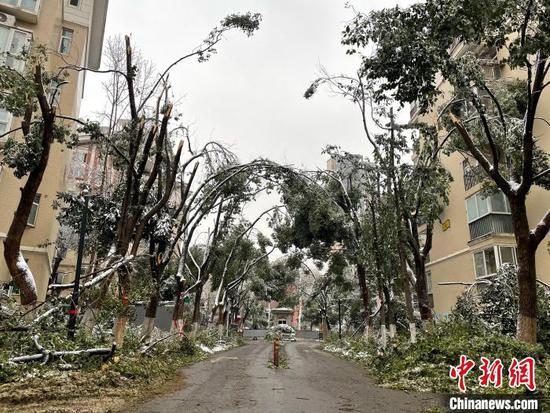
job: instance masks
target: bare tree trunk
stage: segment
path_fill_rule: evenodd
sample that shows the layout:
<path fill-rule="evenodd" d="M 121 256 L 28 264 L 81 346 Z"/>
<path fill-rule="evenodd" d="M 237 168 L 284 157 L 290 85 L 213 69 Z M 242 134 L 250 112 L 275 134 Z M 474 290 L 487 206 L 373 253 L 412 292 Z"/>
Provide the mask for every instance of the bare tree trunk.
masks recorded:
<path fill-rule="evenodd" d="M 387 342 L 386 321 L 386 317 L 385 302 L 383 289 L 380 285 L 378 295 L 380 303 L 380 329 L 381 347 L 385 349 Z"/>
<path fill-rule="evenodd" d="M 156 287 L 149 297 L 149 300 L 145 310 L 145 314 L 142 333 L 142 338 L 145 339 L 149 338 L 155 326 L 155 322 L 157 313 L 158 305 L 160 299 L 158 286 Z"/>
<path fill-rule="evenodd" d="M 330 329 L 327 318 L 325 312 L 322 316 L 321 325 L 322 329 L 323 339 L 326 340 L 328 339 L 330 333 Z"/>
<path fill-rule="evenodd" d="M 172 315 L 172 330 L 178 330 L 183 327 L 183 298 L 181 295 L 181 291 L 176 297 L 175 303 Z"/>
<path fill-rule="evenodd" d="M 201 320 L 201 303 L 203 288 L 202 284 L 199 284 L 196 289 L 195 292 L 194 304 L 192 320 L 194 325 L 199 325 Z"/>
<path fill-rule="evenodd" d="M 416 326 L 414 316 L 412 297 L 408 274 L 407 273 L 407 267 L 405 253 L 405 247 L 403 241 L 399 241 L 399 251 L 400 269 L 401 277 L 405 299 L 407 319 L 408 320 L 410 339 L 411 343 L 416 343 Z"/>
<path fill-rule="evenodd" d="M 42 181 L 48 162 L 54 135 L 55 108 L 51 108 L 45 95 L 42 80 L 42 67 L 38 65 L 35 70 L 35 84 L 43 120 L 43 127 L 41 144 L 42 148 L 39 159 L 35 167 L 29 174 L 26 182 L 21 191 L 21 196 L 4 242 L 4 258 L 10 274 L 21 293 L 20 298 L 22 305 L 33 305 L 37 300 L 37 291 L 34 278 L 20 250 L 22 239 L 35 197 Z M 26 113 L 22 125 L 23 130 L 28 133 L 30 127 L 29 122 L 32 114 Z"/>
<path fill-rule="evenodd" d="M 396 331 L 395 316 L 393 309 L 393 305 L 391 300 L 390 291 L 389 289 L 386 285 L 383 289 L 385 300 L 387 307 L 387 324 L 389 327 L 389 334 L 390 338 L 394 338 L 395 336 Z"/>
<path fill-rule="evenodd" d="M 367 284 L 366 279 L 366 270 L 362 264 L 357 264 L 357 273 L 363 305 L 364 311 L 365 335 L 367 339 L 371 325 L 370 308 L 370 291 Z"/>
<path fill-rule="evenodd" d="M 119 283 L 119 290 L 122 307 L 117 317 L 113 333 L 118 348 L 122 348 L 123 346 L 124 335 L 129 317 L 129 289 L 130 285 L 129 274 L 129 268 L 125 266 L 117 271 Z M 123 236 L 121 240 L 119 237 L 119 242 L 116 256 L 125 256 L 128 251 L 129 245 L 129 236 L 127 227 L 122 229 Z M 133 224 L 130 228 L 134 228 Z"/>
<path fill-rule="evenodd" d="M 517 331 L 517 338 L 522 341 L 530 343 L 536 343 L 537 339 L 537 311 L 536 288 L 536 264 L 535 259 L 536 245 L 534 248 L 530 237 L 530 230 L 525 203 L 525 198 L 509 197 L 517 249 L 518 276 L 519 298 L 519 309 Z"/>
<path fill-rule="evenodd" d="M 415 265 L 416 287 L 416 291 L 419 305 L 419 309 L 421 318 L 423 325 L 430 323 L 432 319 L 432 315 L 427 288 L 425 269 L 423 258 L 415 255 Z"/>

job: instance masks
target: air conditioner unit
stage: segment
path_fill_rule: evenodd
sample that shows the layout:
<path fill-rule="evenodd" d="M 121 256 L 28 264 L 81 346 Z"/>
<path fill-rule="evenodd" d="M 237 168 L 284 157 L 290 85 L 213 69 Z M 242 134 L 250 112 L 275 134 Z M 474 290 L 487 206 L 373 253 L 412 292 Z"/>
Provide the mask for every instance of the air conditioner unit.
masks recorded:
<path fill-rule="evenodd" d="M 16 21 L 15 17 L 11 15 L 4 13 L 0 12 L 0 23 L 1 25 L 14 26 Z"/>

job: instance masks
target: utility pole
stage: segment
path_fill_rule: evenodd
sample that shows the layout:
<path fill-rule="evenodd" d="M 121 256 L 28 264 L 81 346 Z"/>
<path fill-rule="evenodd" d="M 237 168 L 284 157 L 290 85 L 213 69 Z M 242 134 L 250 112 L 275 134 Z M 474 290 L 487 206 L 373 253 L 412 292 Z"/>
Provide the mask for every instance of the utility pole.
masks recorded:
<path fill-rule="evenodd" d="M 341 300 L 339 297 L 338 302 L 338 309 L 339 327 L 339 337 L 340 341 L 342 337 L 342 333 L 341 329 L 342 325 L 341 316 Z"/>
<path fill-rule="evenodd" d="M 87 224 L 87 218 L 89 202 L 89 193 L 87 189 L 85 189 L 81 192 L 84 198 L 84 203 L 82 213 L 77 259 L 75 277 L 69 312 L 68 333 L 68 338 L 73 340 L 75 335 L 78 307 L 80 288 L 80 281 L 82 269 L 82 263 L 86 228 Z"/>

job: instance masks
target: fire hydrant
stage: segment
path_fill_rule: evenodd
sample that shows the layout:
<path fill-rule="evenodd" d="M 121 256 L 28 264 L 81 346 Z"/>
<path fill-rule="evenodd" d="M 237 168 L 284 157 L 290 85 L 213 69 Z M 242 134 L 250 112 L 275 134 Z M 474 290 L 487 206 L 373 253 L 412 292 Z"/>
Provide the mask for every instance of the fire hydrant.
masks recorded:
<path fill-rule="evenodd" d="M 274 367 L 278 368 L 279 366 L 279 352 L 280 344 L 279 337 L 277 336 L 274 341 L 273 346 L 273 363 Z"/>

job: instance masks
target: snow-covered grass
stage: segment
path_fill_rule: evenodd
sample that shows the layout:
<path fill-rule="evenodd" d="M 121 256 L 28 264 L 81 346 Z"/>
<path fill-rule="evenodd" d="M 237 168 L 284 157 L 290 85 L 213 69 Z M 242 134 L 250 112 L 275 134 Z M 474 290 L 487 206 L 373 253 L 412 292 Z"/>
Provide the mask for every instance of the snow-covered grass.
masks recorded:
<path fill-rule="evenodd" d="M 391 341 L 385 350 L 380 349 L 373 341 L 366 343 L 363 339 L 334 341 L 328 341 L 324 346 L 324 350 L 356 362 L 367 368 L 383 387 L 423 392 L 454 393 L 458 392 L 457 383 L 449 378 L 449 370 L 451 366 L 457 365 L 461 354 L 466 355 L 479 366 L 481 355 L 492 360 L 500 358 L 507 369 L 513 357 L 520 359 L 529 356 L 537 359 L 536 376 L 538 391 L 546 395 L 550 393 L 550 359 L 541 345 L 535 346 L 519 342 L 514 338 L 492 332 L 458 322 L 445 321 L 439 323 L 429 331 L 420 333 L 416 344 L 410 344 L 405 336 L 401 336 Z M 478 370 L 467 376 L 468 393 L 522 393 L 524 389 L 515 390 L 508 387 L 506 373 L 502 389 L 480 388 L 478 381 Z"/>
<path fill-rule="evenodd" d="M 52 411 L 61 403 L 63 407 L 60 411 L 80 411 L 84 405 L 84 411 L 105 411 L 111 407 L 116 411 L 129 400 L 136 397 L 145 397 L 162 389 L 167 390 L 178 383 L 176 370 L 192 363 L 202 360 L 213 354 L 241 345 L 239 340 L 218 341 L 211 332 L 199 332 L 196 339 L 174 335 L 160 342 L 145 353 L 142 352 L 143 346 L 136 335 L 140 328 L 129 328 L 126 335 L 125 346 L 115 357 L 107 362 L 103 362 L 101 357 L 69 357 L 64 360 L 55 360 L 43 365 L 39 363 L 23 363 L 15 365 L 6 362 L 8 357 L 13 355 L 5 341 L 0 340 L 0 413 L 7 411 L 33 412 Z M 97 338 L 78 335 L 75 342 L 67 341 L 64 330 L 61 334 L 42 332 L 41 340 L 47 348 L 68 349 L 97 345 Z M 31 343 L 27 343 L 24 333 L 12 333 L 11 339 L 19 340 L 25 346 L 18 353 L 36 352 Z M 97 392 L 101 388 L 101 396 Z M 157 335 L 155 339 L 163 338 Z"/>
<path fill-rule="evenodd" d="M 226 341 L 221 341 L 220 339 L 214 346 L 210 347 L 208 345 L 201 343 L 196 343 L 196 347 L 201 351 L 207 354 L 212 354 L 220 352 L 226 351 L 238 345 L 237 343 L 232 341 L 232 342 L 227 343 Z"/>

